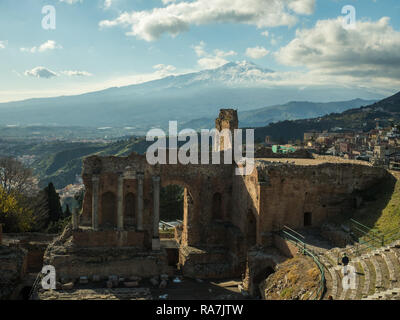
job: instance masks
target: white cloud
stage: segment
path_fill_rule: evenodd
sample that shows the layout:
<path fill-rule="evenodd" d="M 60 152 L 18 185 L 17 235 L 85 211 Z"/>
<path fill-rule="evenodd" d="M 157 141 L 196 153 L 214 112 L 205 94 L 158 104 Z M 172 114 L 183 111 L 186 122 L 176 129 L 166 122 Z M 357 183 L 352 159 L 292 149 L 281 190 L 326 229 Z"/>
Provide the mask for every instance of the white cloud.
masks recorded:
<path fill-rule="evenodd" d="M 169 72 L 177 70 L 175 69 L 177 68 L 171 65 L 157 64 L 159 65 L 155 65 L 154 64 L 153 69 L 160 70 L 168 71 Z"/>
<path fill-rule="evenodd" d="M 268 50 L 263 47 L 257 46 L 258 47 L 251 48 L 247 48 L 246 52 L 246 56 L 247 56 L 253 59 L 258 59 L 262 58 L 268 54 L 269 52 Z"/>
<path fill-rule="evenodd" d="M 287 45 L 281 48 L 276 54 L 277 60 L 285 65 L 296 66 L 305 66 L 315 73 L 335 75 L 346 75 L 355 78 L 369 77 L 375 80 L 380 77 L 388 79 L 392 78 L 400 79 L 400 33 L 392 28 L 389 23 L 391 19 L 384 17 L 375 22 L 367 21 L 358 21 L 355 29 L 346 29 L 342 27 L 342 18 L 318 21 L 314 27 L 310 29 L 297 30 L 295 38 Z"/>
<path fill-rule="evenodd" d="M 0 49 L 5 49 L 8 42 L 9 41 L 0 41 Z"/>
<path fill-rule="evenodd" d="M 202 58 L 198 60 L 198 65 L 203 69 L 214 69 L 219 67 L 229 62 L 221 57 L 215 56 L 213 57 L 208 57 Z"/>
<path fill-rule="evenodd" d="M 229 61 L 225 59 L 226 57 L 238 55 L 234 50 L 225 51 L 218 49 L 214 50 L 213 53 L 208 53 L 205 49 L 206 44 L 202 40 L 199 44 L 193 47 L 197 56 L 199 57 L 198 64 L 202 69 L 214 69 L 219 67 L 229 62 Z"/>
<path fill-rule="evenodd" d="M 172 65 L 171 65 L 158 64 L 153 66 L 153 70 L 154 68 L 156 71 L 154 76 L 157 77 L 162 78 L 173 74 L 173 73 L 176 69 L 176 67 Z"/>
<path fill-rule="evenodd" d="M 42 53 L 44 52 L 53 50 L 58 49 L 62 49 L 62 46 L 57 44 L 56 42 L 52 40 L 49 40 L 42 44 L 38 47 L 35 46 L 31 48 L 20 48 L 20 51 L 23 52 L 27 52 L 34 53 L 38 52 Z"/>
<path fill-rule="evenodd" d="M 134 36 L 148 41 L 152 41 L 157 39 L 165 33 L 175 36 L 188 30 L 191 25 L 201 25 L 215 23 L 237 23 L 254 25 L 260 28 L 264 27 L 293 26 L 297 21 L 297 14 L 310 14 L 314 11 L 315 0 L 287 0 L 283 1 L 273 0 L 201 0 L 173 2 L 164 0 L 165 7 L 142 11 L 124 12 L 120 16 L 113 20 L 104 20 L 99 23 L 100 27 L 109 27 L 120 26 L 131 29 L 126 35 Z"/>
<path fill-rule="evenodd" d="M 113 4 L 115 1 L 116 0 L 104 0 L 104 5 L 103 5 L 105 9 L 109 9 Z"/>
<path fill-rule="evenodd" d="M 28 70 L 23 73 L 27 76 L 35 77 L 40 78 L 44 78 L 48 79 L 54 77 L 58 76 L 57 75 L 56 73 L 44 67 L 38 66 L 40 67 L 33 68 L 32 70 Z"/>
<path fill-rule="evenodd" d="M 290 9 L 299 14 L 303 14 L 308 15 L 312 14 L 314 11 L 315 4 L 315 0 L 295 0 L 293 1 L 289 1 L 288 6 Z"/>
<path fill-rule="evenodd" d="M 68 70 L 66 71 L 61 71 L 61 73 L 65 75 L 70 76 L 87 77 L 92 76 L 94 75 L 90 73 L 85 71 L 78 71 Z"/>
<path fill-rule="evenodd" d="M 200 57 L 206 56 L 207 54 L 207 52 L 205 50 L 205 42 L 203 41 L 202 40 L 199 44 L 193 47 L 197 56 Z"/>
<path fill-rule="evenodd" d="M 263 31 L 265 32 L 260 33 L 267 38 L 268 38 L 269 34 L 269 32 L 267 31 Z"/>

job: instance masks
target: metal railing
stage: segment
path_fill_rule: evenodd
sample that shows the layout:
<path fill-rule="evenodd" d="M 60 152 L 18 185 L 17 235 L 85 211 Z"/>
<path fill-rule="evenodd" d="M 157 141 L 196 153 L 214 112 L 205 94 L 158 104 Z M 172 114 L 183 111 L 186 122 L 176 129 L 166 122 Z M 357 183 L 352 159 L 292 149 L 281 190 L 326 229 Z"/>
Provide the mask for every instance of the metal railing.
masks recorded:
<path fill-rule="evenodd" d="M 31 290 L 29 294 L 29 300 L 33 300 L 35 299 L 35 295 L 38 291 L 38 287 L 40 283 L 42 278 L 42 274 L 39 272 L 37 275 L 35 280 L 32 286 Z"/>
<path fill-rule="evenodd" d="M 278 234 L 278 235 L 294 244 L 299 250 L 303 255 L 307 255 L 311 257 L 314 261 L 319 269 L 320 273 L 320 283 L 317 290 L 312 292 L 308 298 L 309 301 L 311 299 L 316 300 L 322 299 L 325 288 L 325 272 L 323 264 L 320 261 L 315 253 L 311 249 L 307 247 L 307 245 L 304 241 L 298 238 L 306 239 L 301 234 L 290 228 L 285 225 L 282 230 Z M 296 236 L 292 234 L 293 232 Z"/>
<path fill-rule="evenodd" d="M 356 230 L 360 235 L 358 239 L 356 239 L 359 244 L 363 245 L 367 245 L 367 248 L 374 249 L 384 246 L 400 238 L 400 227 L 395 228 L 389 231 L 383 233 L 383 232 L 374 228 L 370 228 L 357 221 L 353 219 L 350 219 L 351 225 L 351 229 L 354 233 Z M 369 239 L 366 241 L 359 238 L 363 237 Z"/>

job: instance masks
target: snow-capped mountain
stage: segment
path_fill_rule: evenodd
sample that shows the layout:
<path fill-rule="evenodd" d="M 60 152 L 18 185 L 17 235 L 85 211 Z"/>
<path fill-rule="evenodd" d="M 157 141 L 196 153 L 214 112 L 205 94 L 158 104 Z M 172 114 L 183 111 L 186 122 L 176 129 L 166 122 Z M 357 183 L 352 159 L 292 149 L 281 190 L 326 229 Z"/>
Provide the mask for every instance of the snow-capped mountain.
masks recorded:
<path fill-rule="evenodd" d="M 336 88 L 298 88 L 294 87 L 266 86 L 263 81 L 273 79 L 274 71 L 262 68 L 251 62 L 242 61 L 229 63 L 215 69 L 168 77 L 140 84 L 108 89 L 81 95 L 36 99 L 0 104 L 0 125 L 8 125 L 13 124 L 26 125 L 34 123 L 45 125 L 72 125 L 96 127 L 133 127 L 140 133 L 146 132 L 149 128 L 160 126 L 166 128 L 169 120 L 177 120 L 183 123 L 194 119 L 216 117 L 220 108 L 236 108 L 243 111 L 284 104 L 290 101 L 315 101 L 322 102 L 351 100 L 355 98 L 374 99 L 382 98 L 363 90 Z M 282 121 L 286 116 L 282 114 Z M 262 124 L 264 119 L 259 119 Z"/>
<path fill-rule="evenodd" d="M 265 79 L 269 74 L 273 72 L 272 70 L 262 68 L 253 63 L 246 61 L 239 62 L 234 62 L 228 63 L 219 68 L 211 70 L 206 70 L 198 73 L 193 76 L 193 81 L 203 81 L 211 83 L 218 83 L 226 85 L 246 85 L 246 86 L 259 84 L 259 82 Z"/>
<path fill-rule="evenodd" d="M 237 62 L 231 62 L 215 69 L 209 69 L 198 72 L 174 76 L 169 76 L 162 79 L 134 85 L 118 88 L 126 91 L 133 90 L 139 93 L 147 93 L 147 90 L 154 90 L 177 89 L 193 87 L 208 87 L 212 86 L 227 87 L 249 87 L 254 86 L 256 87 L 262 85 L 262 81 L 266 79 L 273 71 L 268 69 L 262 68 L 251 62 L 245 61 L 241 61 Z"/>

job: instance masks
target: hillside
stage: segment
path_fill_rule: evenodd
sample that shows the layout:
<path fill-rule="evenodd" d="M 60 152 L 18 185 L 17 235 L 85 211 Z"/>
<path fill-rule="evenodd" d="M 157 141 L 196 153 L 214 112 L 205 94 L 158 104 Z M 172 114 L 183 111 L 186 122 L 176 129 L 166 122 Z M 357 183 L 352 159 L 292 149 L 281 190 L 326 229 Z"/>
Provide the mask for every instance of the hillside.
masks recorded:
<path fill-rule="evenodd" d="M 308 119 L 291 121 L 283 121 L 270 124 L 268 126 L 257 128 L 255 134 L 256 140 L 263 141 L 265 136 L 269 135 L 275 140 L 285 142 L 289 140 L 302 139 L 305 132 L 312 130 L 322 131 L 325 130 L 330 130 L 334 128 L 340 128 L 344 130 L 359 130 L 368 131 L 375 127 L 377 122 L 381 125 L 387 125 L 391 122 L 396 122 L 400 121 L 400 92 L 392 96 L 370 105 L 345 111 L 341 113 L 333 113 L 320 117 Z"/>
<path fill-rule="evenodd" d="M 272 106 L 246 111 L 241 111 L 239 108 L 239 123 L 240 127 L 260 127 L 279 121 L 290 120 L 305 119 L 323 116 L 334 112 L 339 113 L 350 109 L 373 104 L 377 100 L 373 100 L 353 99 L 355 100 L 332 102 L 321 102 L 293 101 L 285 104 Z M 185 127 L 197 129 L 204 129 L 213 127 L 215 122 L 215 118 L 208 117 L 192 120 L 184 124 Z"/>
<path fill-rule="evenodd" d="M 40 188 L 45 186 L 52 181 L 56 188 L 62 188 L 76 181 L 76 176 L 81 176 L 82 166 L 82 159 L 87 156 L 95 154 L 102 155 L 107 155 L 126 156 L 133 152 L 144 153 L 149 143 L 142 139 L 132 139 L 128 140 L 124 140 L 112 143 L 90 143 L 56 142 L 27 145 L 19 152 L 13 156 L 27 154 L 35 156 L 35 160 L 31 165 L 40 179 Z"/>

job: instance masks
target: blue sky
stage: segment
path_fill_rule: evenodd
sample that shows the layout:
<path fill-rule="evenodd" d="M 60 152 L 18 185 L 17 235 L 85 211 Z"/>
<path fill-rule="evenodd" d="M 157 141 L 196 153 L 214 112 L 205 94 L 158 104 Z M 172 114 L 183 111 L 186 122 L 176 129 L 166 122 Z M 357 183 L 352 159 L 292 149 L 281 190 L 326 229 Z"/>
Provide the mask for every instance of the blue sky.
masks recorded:
<path fill-rule="evenodd" d="M 229 61 L 249 60 L 263 67 L 277 71 L 276 81 L 283 85 L 312 85 L 336 83 L 361 86 L 380 94 L 390 94 L 400 90 L 400 1 L 394 0 L 187 0 L 0 0 L 0 102 L 31 98 L 75 94 L 146 81 L 172 74 L 178 74 L 217 67 Z M 337 19 L 344 5 L 355 6 L 357 22 L 355 29 L 343 29 Z M 51 4 L 56 10 L 56 30 L 46 30 L 42 28 L 42 7 Z"/>

